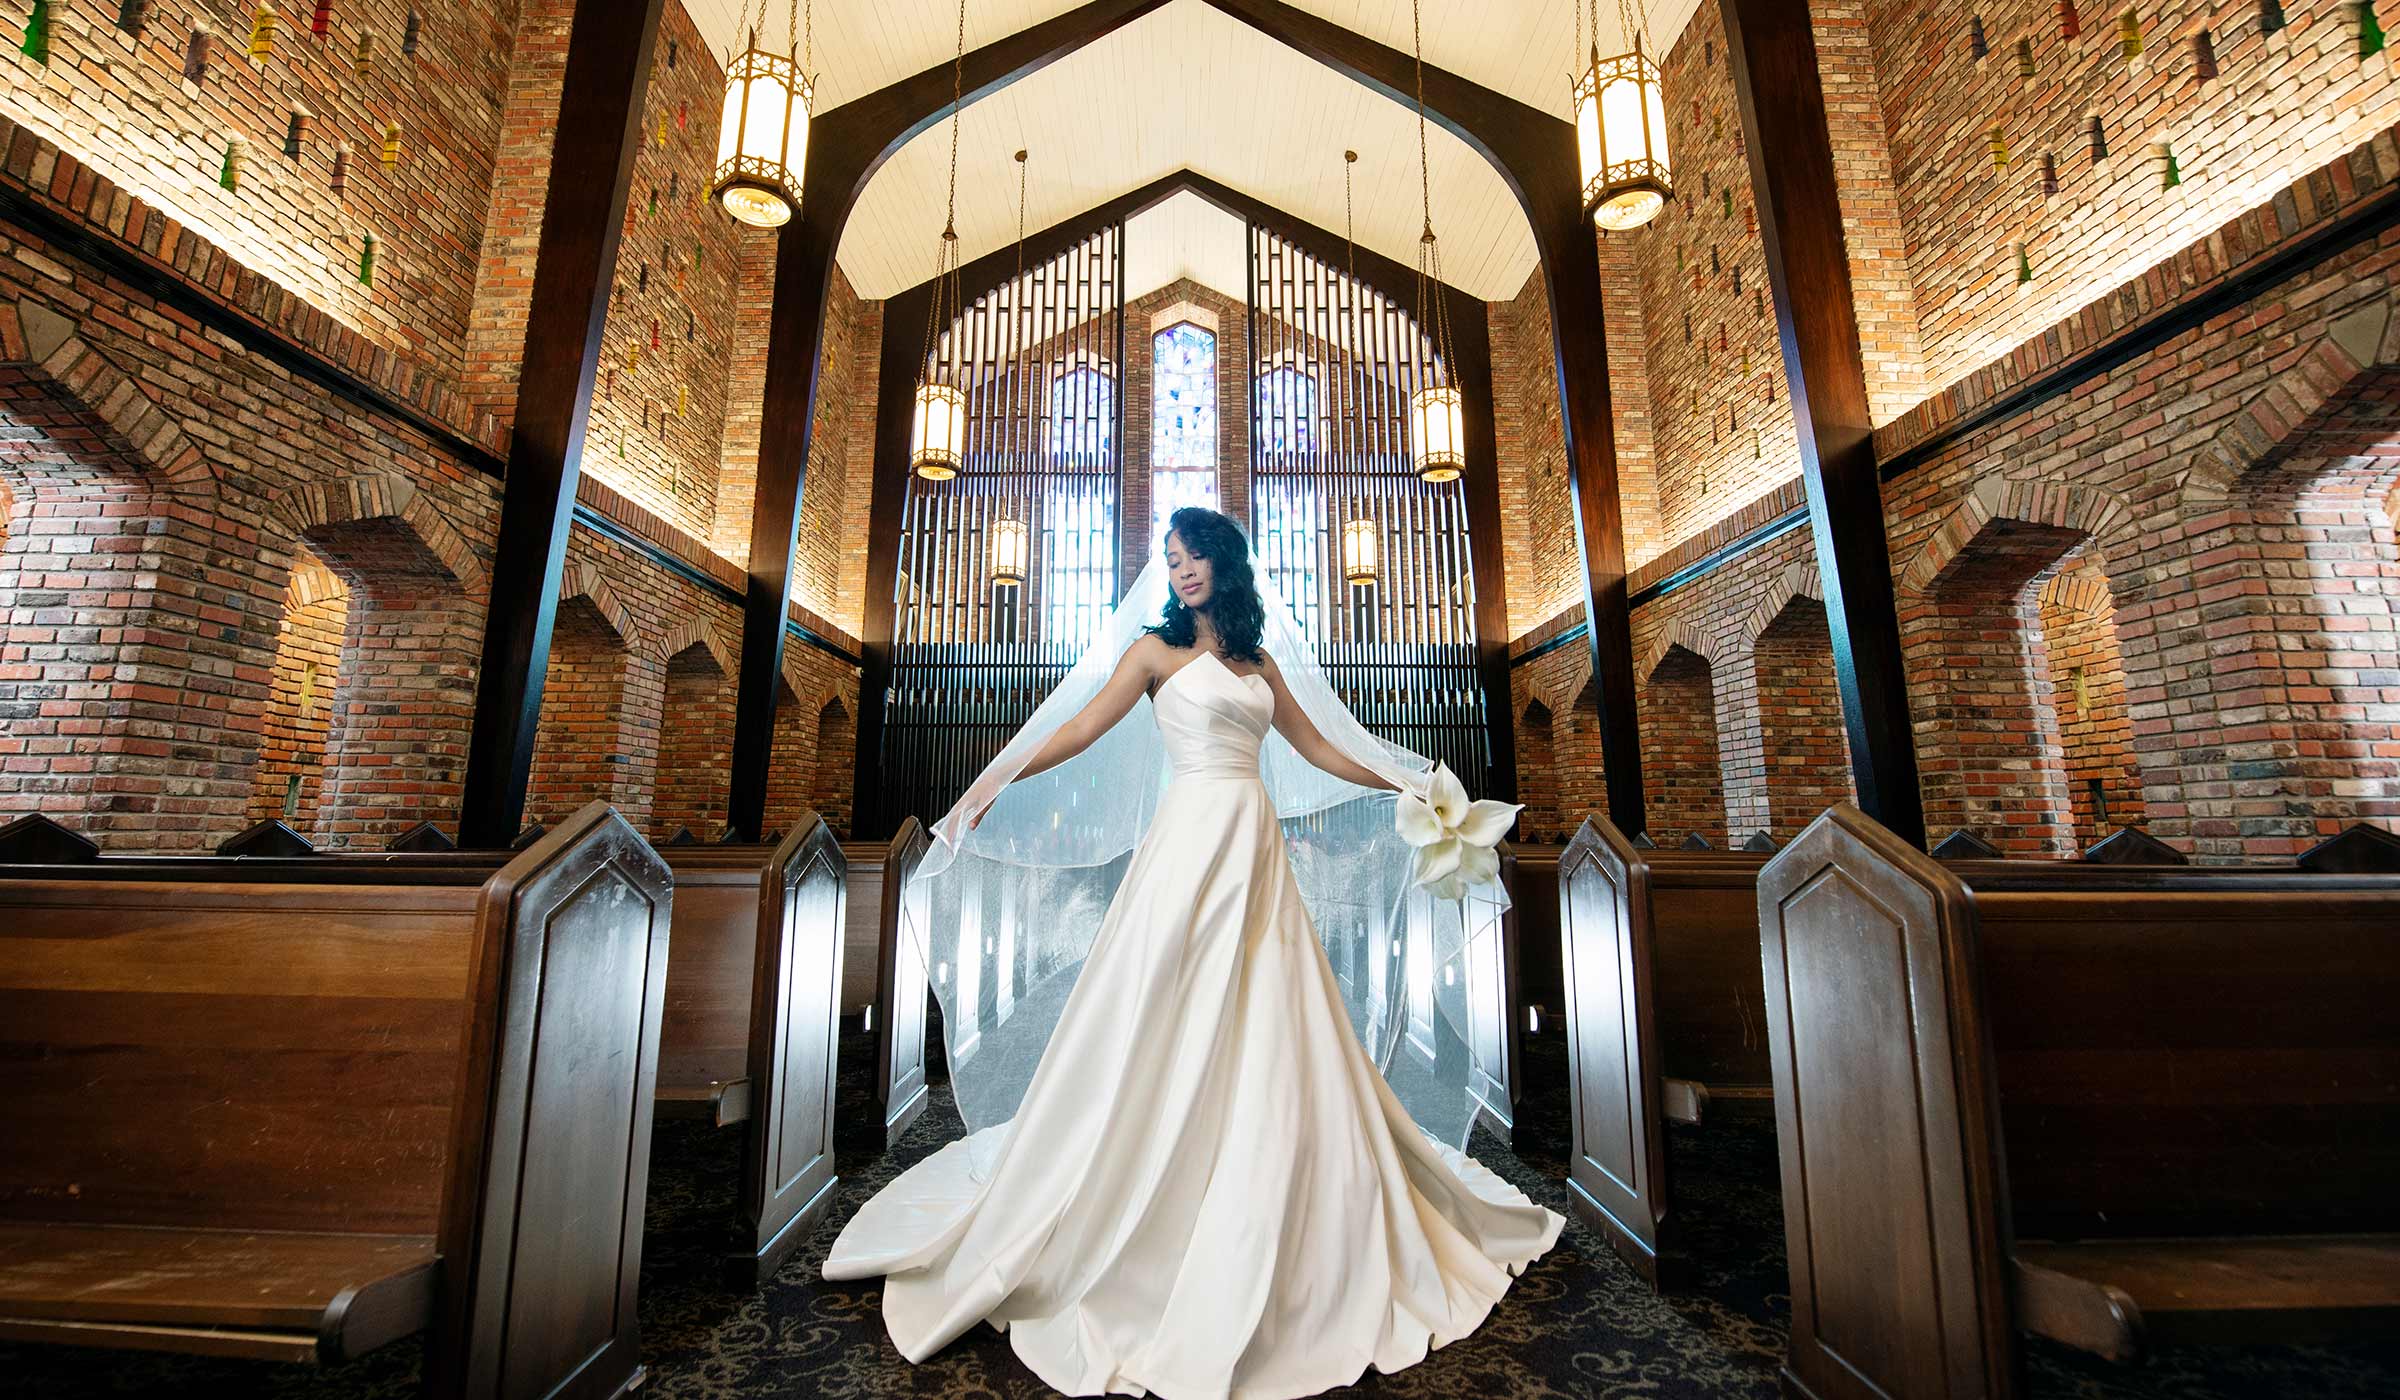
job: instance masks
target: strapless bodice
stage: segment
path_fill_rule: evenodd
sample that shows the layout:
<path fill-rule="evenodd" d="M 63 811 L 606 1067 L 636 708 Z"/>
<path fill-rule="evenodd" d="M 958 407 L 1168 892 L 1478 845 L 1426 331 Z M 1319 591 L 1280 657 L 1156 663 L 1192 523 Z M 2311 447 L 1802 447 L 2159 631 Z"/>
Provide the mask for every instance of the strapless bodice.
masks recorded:
<path fill-rule="evenodd" d="M 1260 747 L 1273 719 L 1272 691 L 1263 676 L 1237 674 L 1213 653 L 1205 653 L 1197 660 L 1185 664 L 1162 685 L 1152 703 L 1173 776 L 1258 779 Z"/>

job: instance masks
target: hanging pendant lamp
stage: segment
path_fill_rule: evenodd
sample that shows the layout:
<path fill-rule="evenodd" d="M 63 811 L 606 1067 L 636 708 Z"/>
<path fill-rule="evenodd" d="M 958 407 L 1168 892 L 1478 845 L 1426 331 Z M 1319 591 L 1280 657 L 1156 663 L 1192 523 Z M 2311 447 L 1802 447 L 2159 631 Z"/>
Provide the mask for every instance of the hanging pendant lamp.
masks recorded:
<path fill-rule="evenodd" d="M 925 367 L 912 404 L 911 468 L 922 480 L 945 481 L 957 477 L 966 456 L 967 405 L 964 390 L 941 377 L 946 372 L 957 378 L 956 366 L 940 363 L 944 328 L 954 326 L 963 314 L 959 241 L 955 226 L 956 182 L 960 114 L 963 104 L 963 63 L 966 2 L 959 0 L 946 220 L 939 244 L 921 364 Z"/>
<path fill-rule="evenodd" d="M 1577 52 L 1589 56 L 1573 87 L 1574 118 L 1584 191 L 1584 208 L 1598 227 L 1615 232 L 1639 228 L 1654 219 L 1672 193 L 1672 174 L 1667 147 L 1662 84 L 1658 65 L 1648 56 L 1644 22 L 1637 21 L 1630 0 L 1618 0 L 1621 34 L 1631 50 L 1605 59 L 1599 54 L 1599 0 L 1590 0 L 1591 42 L 1587 50 L 1578 33 Z M 1579 30 L 1585 12 L 1577 8 Z"/>
<path fill-rule="evenodd" d="M 1421 0 L 1412 0 L 1412 24 L 1417 80 L 1416 102 L 1420 133 L 1420 167 L 1423 222 L 1418 262 L 1417 303 L 1419 317 L 1431 320 L 1435 355 L 1424 369 L 1425 381 L 1410 397 L 1410 437 L 1412 466 L 1421 480 L 1432 484 L 1459 480 L 1465 469 L 1463 394 L 1449 378 L 1455 362 L 1439 246 L 1430 211 L 1430 166 L 1425 105 L 1421 29 Z"/>
<path fill-rule="evenodd" d="M 807 70 L 813 59 L 813 0 L 803 22 L 795 0 L 787 17 L 788 53 L 775 54 L 759 48 L 757 29 L 769 0 L 760 0 L 760 15 L 751 18 L 745 1 L 737 32 L 747 36 L 747 48 L 728 62 L 712 195 L 738 222 L 767 229 L 784 225 L 795 215 L 801 200 L 815 79 Z"/>
<path fill-rule="evenodd" d="M 1373 586 L 1378 580 L 1378 532 L 1374 520 L 1359 517 L 1343 524 L 1341 539 L 1341 557 L 1345 582 L 1358 587 Z"/>

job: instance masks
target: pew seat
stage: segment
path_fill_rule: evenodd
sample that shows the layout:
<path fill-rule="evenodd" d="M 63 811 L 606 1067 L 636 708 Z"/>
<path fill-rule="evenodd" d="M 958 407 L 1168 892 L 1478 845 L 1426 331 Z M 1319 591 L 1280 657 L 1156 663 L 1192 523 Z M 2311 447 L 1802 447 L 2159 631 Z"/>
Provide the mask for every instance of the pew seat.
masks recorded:
<path fill-rule="evenodd" d="M 2022 1327 L 2114 1360 L 2134 1361 L 2154 1342 L 2322 1340 L 2400 1321 L 2400 1235 L 2362 1235 L 2057 1242 L 2019 1240 L 2014 1251 L 2014 1288 Z"/>
<path fill-rule="evenodd" d="M 27 1341 L 78 1341 L 87 1336 L 118 1348 L 167 1350 L 252 1359 L 331 1364 L 345 1361 L 431 1325 L 438 1255 L 434 1236 L 244 1231 L 147 1226 L 0 1223 L 0 1338 Z"/>

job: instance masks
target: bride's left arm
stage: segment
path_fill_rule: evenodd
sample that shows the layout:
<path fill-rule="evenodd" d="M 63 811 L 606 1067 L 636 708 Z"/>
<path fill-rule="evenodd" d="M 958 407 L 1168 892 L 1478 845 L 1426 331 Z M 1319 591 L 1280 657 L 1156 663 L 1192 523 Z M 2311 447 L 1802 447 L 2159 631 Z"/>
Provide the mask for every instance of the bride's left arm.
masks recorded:
<path fill-rule="evenodd" d="M 1305 761 L 1332 775 L 1362 787 L 1388 791 L 1400 791 L 1394 783 L 1350 758 L 1324 737 L 1289 692 L 1271 655 L 1265 659 L 1262 673 L 1268 682 L 1274 699 L 1273 726 Z"/>

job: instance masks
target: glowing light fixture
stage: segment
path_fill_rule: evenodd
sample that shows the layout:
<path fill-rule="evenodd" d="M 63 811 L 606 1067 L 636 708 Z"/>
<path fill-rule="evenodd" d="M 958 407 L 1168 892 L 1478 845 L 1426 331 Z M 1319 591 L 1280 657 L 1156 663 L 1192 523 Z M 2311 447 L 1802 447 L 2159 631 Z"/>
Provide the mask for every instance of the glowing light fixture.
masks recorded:
<path fill-rule="evenodd" d="M 726 85 L 712 193 L 733 218 L 752 227 L 775 228 L 788 222 L 800 206 L 813 100 L 814 77 L 806 71 L 813 56 L 813 0 L 804 22 L 794 0 L 786 29 L 791 49 L 782 55 L 762 50 L 745 0 L 744 21 L 749 46 L 726 63 Z M 760 20 L 768 0 L 760 0 Z"/>
<path fill-rule="evenodd" d="M 1457 388 L 1446 385 L 1435 385 L 1420 390 L 1411 398 L 1411 429 L 1413 445 L 1413 463 L 1420 479 L 1430 483 L 1456 481 L 1462 476 L 1466 462 L 1464 443 L 1463 397 Z"/>
<path fill-rule="evenodd" d="M 1374 521 L 1363 518 L 1349 521 L 1344 524 L 1341 537 L 1342 563 L 1345 580 L 1353 586 L 1373 586 L 1378 580 L 1378 532 Z"/>
<path fill-rule="evenodd" d="M 1029 531 L 1026 523 L 1020 520 L 1004 518 L 993 521 L 990 527 L 988 548 L 990 574 L 994 585 L 1013 587 L 1022 585 L 1027 577 L 1030 551 Z"/>
<path fill-rule="evenodd" d="M 1578 52 L 1590 55 L 1573 88 L 1574 117 L 1584 190 L 1584 206 L 1598 227 L 1616 232 L 1638 228 L 1654 219 L 1673 192 L 1660 71 L 1648 54 L 1642 23 L 1638 23 L 1629 0 L 1618 0 L 1621 34 L 1631 40 L 1631 50 L 1605 59 L 1598 53 L 1598 0 L 1590 0 L 1591 42 L 1587 50 L 1578 35 Z"/>
<path fill-rule="evenodd" d="M 910 465 L 918 477 L 936 482 L 956 478 L 965 460 L 967 415 L 966 394 L 944 378 L 943 369 L 952 368 L 949 378 L 961 377 L 953 368 L 940 364 L 944 328 L 955 325 L 962 314 L 959 240 L 955 226 L 956 181 L 959 117 L 963 104 L 963 71 L 965 0 L 960 0 L 954 74 L 947 214 L 938 250 L 921 363 L 926 367 L 913 397 Z"/>
<path fill-rule="evenodd" d="M 1416 102 L 1420 133 L 1420 165 L 1423 223 L 1417 272 L 1417 310 L 1421 321 L 1430 320 L 1433 357 L 1420 370 L 1422 383 L 1410 396 L 1410 442 L 1412 465 L 1421 480 L 1432 484 L 1459 480 L 1465 468 L 1463 398 L 1457 385 L 1449 380 L 1455 360 L 1439 246 L 1430 211 L 1430 168 L 1425 106 L 1421 32 L 1421 0 L 1411 0 L 1417 83 Z"/>

